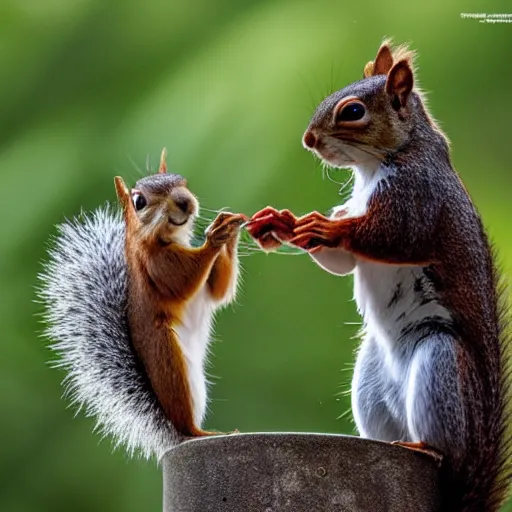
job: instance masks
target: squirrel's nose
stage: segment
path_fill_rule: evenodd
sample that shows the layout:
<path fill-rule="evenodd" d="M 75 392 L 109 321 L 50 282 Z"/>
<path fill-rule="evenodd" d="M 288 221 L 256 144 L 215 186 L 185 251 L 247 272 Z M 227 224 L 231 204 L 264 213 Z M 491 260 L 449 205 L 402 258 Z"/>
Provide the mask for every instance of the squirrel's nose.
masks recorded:
<path fill-rule="evenodd" d="M 306 131 L 303 137 L 303 143 L 304 147 L 308 149 L 312 149 L 316 146 L 317 142 L 317 138 L 313 132 L 309 130 L 307 131 Z"/>
<path fill-rule="evenodd" d="M 189 213 L 191 205 L 191 202 L 189 198 L 182 196 L 175 198 L 174 201 L 175 205 L 184 213 Z"/>

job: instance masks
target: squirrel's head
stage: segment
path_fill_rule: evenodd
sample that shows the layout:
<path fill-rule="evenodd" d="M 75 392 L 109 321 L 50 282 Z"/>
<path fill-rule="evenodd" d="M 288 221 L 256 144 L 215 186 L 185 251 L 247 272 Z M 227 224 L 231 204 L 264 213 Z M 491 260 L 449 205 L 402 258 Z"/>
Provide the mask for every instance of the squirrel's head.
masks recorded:
<path fill-rule="evenodd" d="M 149 239 L 156 239 L 164 243 L 176 242 L 181 243 L 188 243 L 192 232 L 194 220 L 200 208 L 197 199 L 188 189 L 186 179 L 179 175 L 166 173 L 165 149 L 162 153 L 160 168 L 158 173 L 138 180 L 133 189 L 129 191 L 121 177 L 116 177 L 115 181 L 118 198 L 124 209 L 126 221 L 136 228 L 139 236 Z"/>
<path fill-rule="evenodd" d="M 420 92 L 414 89 L 413 52 L 402 46 L 393 49 L 386 40 L 381 46 L 374 61 L 367 63 L 364 69 L 364 78 L 330 95 L 318 107 L 303 137 L 303 146 L 334 167 L 377 167 L 386 157 L 402 147 L 410 141 L 412 131 L 422 123 L 428 129 L 429 123 L 433 130 L 439 130 L 427 111 Z"/>

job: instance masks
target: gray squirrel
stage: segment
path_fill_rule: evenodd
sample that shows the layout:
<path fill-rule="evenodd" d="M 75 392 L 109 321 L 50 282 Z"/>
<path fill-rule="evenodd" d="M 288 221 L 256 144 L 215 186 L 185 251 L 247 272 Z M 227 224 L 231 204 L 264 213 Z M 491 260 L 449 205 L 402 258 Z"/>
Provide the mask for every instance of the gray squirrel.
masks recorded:
<path fill-rule="evenodd" d="M 207 385 L 204 368 L 214 312 L 220 307 L 231 302 L 235 297 L 238 275 L 237 247 L 240 227 L 247 217 L 226 212 L 220 213 L 206 231 L 206 240 L 200 248 L 192 247 L 190 243 L 199 204 L 182 176 L 167 173 L 164 149 L 159 173 L 140 179 L 131 191 L 118 176 L 114 182 L 124 215 L 108 206 L 61 225 L 48 261 L 42 274 L 39 296 L 46 306 L 47 335 L 59 357 L 58 365 L 67 371 L 64 383 L 73 401 L 97 419 L 98 426 L 105 435 L 111 435 L 117 445 L 124 444 L 129 454 L 137 452 L 146 457 L 161 455 L 183 439 L 213 434 L 200 429 L 207 402 Z"/>
<path fill-rule="evenodd" d="M 272 251 L 284 243 L 308 251 L 314 261 L 325 270 L 338 275 L 354 273 L 354 296 L 364 323 L 352 384 L 352 409 L 360 436 L 396 443 L 441 457 L 442 512 L 495 512 L 505 500 L 512 477 L 510 421 L 510 344 L 506 331 L 506 301 L 502 292 L 489 243 L 478 213 L 450 161 L 448 141 L 427 110 L 423 96 L 414 86 L 413 53 L 403 46 L 393 49 L 389 42 L 383 42 L 374 61 L 367 63 L 362 79 L 330 95 L 318 107 L 303 137 L 303 146 L 332 167 L 353 168 L 355 181 L 351 198 L 327 217 L 316 212 L 297 218 L 287 210 L 278 211 L 269 206 L 254 215 L 247 228 L 264 249 Z"/>

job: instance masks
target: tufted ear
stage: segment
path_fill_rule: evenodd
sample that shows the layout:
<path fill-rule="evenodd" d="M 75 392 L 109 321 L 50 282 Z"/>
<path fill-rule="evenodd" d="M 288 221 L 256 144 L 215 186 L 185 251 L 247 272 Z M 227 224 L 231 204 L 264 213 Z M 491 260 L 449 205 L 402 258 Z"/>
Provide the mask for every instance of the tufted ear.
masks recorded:
<path fill-rule="evenodd" d="M 366 64 L 363 74 L 365 78 L 372 76 L 383 74 L 383 75 L 387 75 L 391 68 L 393 64 L 393 59 L 391 49 L 388 42 L 386 40 L 380 47 L 378 51 L 377 55 L 374 61 L 371 61 Z"/>
<path fill-rule="evenodd" d="M 393 66 L 389 72 L 386 83 L 386 92 L 391 98 L 393 108 L 398 111 L 406 105 L 409 96 L 413 88 L 414 84 L 413 72 L 409 63 L 408 60 L 401 60 Z"/>
<path fill-rule="evenodd" d="M 161 154 L 159 170 L 158 172 L 163 174 L 167 173 L 167 166 L 166 162 L 167 152 L 166 148 L 163 148 Z"/>
<path fill-rule="evenodd" d="M 120 203 L 123 211 L 127 229 L 133 229 L 140 225 L 141 222 L 136 213 L 133 203 L 132 199 L 131 192 L 127 187 L 124 181 L 121 177 L 117 176 L 114 178 L 117 196 Z"/>
<path fill-rule="evenodd" d="M 131 203 L 131 199 L 130 192 L 127 187 L 124 181 L 120 176 L 116 176 L 114 180 L 115 182 L 116 193 L 119 201 L 122 207 L 125 208 Z"/>
<path fill-rule="evenodd" d="M 378 53 L 374 62 L 373 75 L 377 75 L 382 74 L 387 75 L 393 65 L 393 59 L 390 47 L 387 43 L 384 43 L 379 49 Z"/>

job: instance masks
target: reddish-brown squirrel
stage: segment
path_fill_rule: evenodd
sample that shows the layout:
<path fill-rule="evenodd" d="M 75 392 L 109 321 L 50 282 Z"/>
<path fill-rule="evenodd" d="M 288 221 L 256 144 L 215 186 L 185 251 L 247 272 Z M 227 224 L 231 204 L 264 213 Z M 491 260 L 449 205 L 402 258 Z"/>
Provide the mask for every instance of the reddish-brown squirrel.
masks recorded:
<path fill-rule="evenodd" d="M 41 295 L 47 304 L 48 333 L 61 357 L 61 365 L 68 370 L 67 383 L 75 401 L 84 405 L 106 433 L 113 435 L 117 442 L 126 444 L 130 452 L 139 448 L 144 455 L 161 455 L 174 444 L 188 437 L 208 435 L 201 427 L 207 400 L 207 385 L 204 368 L 214 312 L 234 299 L 238 274 L 237 246 L 241 224 L 247 219 L 243 214 L 220 213 L 206 232 L 206 240 L 201 247 L 191 247 L 194 221 L 199 211 L 198 202 L 182 176 L 167 173 L 164 151 L 159 173 L 141 178 L 130 191 L 119 176 L 115 180 L 116 189 L 124 214 L 124 219 L 107 209 L 99 210 L 94 216 L 62 226 L 43 279 Z"/>
<path fill-rule="evenodd" d="M 451 163 L 447 139 L 428 112 L 422 94 L 414 87 L 413 54 L 404 47 L 393 49 L 387 41 L 380 48 L 374 61 L 365 65 L 364 78 L 330 95 L 319 105 L 303 137 L 303 145 L 330 166 L 354 169 L 355 181 L 351 198 L 328 218 L 316 212 L 297 218 L 288 211 L 278 211 L 269 207 L 254 215 L 248 229 L 266 250 L 272 250 L 284 242 L 308 251 L 320 266 L 335 274 L 353 273 L 356 303 L 364 321 L 363 338 L 358 354 L 352 384 L 352 408 L 360 436 L 387 441 L 398 441 L 412 449 L 432 449 L 442 454 L 441 477 L 442 511 L 496 511 L 505 499 L 511 479 L 511 439 L 508 431 L 509 369 L 507 337 L 505 331 L 505 305 L 487 236 L 477 211 Z"/>

